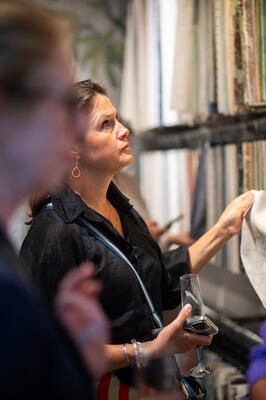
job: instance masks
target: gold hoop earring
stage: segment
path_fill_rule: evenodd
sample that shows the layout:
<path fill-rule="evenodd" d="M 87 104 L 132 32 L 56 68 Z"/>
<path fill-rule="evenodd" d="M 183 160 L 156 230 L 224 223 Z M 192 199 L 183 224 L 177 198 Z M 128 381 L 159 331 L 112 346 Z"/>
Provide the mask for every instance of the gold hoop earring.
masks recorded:
<path fill-rule="evenodd" d="M 71 173 L 73 178 L 76 179 L 77 179 L 81 176 L 81 172 L 77 164 L 78 164 L 78 160 L 76 160 L 76 164 L 74 168 L 72 169 L 72 173 Z"/>

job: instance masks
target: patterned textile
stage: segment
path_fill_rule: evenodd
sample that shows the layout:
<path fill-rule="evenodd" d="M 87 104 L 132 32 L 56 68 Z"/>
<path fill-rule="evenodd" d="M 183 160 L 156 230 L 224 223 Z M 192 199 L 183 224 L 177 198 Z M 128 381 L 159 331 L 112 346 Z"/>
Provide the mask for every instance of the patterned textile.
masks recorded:
<path fill-rule="evenodd" d="M 96 399 L 99 400 L 138 400 L 138 392 L 135 388 L 124 385 L 113 373 L 108 373 L 103 376 L 97 383 L 96 388 Z"/>

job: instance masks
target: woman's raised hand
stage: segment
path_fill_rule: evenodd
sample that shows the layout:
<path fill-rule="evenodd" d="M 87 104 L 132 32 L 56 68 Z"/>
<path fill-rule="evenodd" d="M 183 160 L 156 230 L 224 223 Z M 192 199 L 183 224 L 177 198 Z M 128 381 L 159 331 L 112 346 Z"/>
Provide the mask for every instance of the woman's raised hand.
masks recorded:
<path fill-rule="evenodd" d="M 183 326 L 190 313 L 192 308 L 191 305 L 188 304 L 182 308 L 179 314 L 176 319 L 164 328 L 154 340 L 149 343 L 147 350 L 151 355 L 153 357 L 167 356 L 168 355 L 186 352 L 200 345 L 207 346 L 211 344 L 212 336 L 206 336 L 193 334 L 188 332 L 183 329 Z"/>
<path fill-rule="evenodd" d="M 251 204 L 254 198 L 254 193 L 250 191 L 239 196 L 229 203 L 220 217 L 217 223 L 217 225 L 222 232 L 226 232 L 227 234 L 232 236 L 239 233 L 241 230 L 244 215 Z"/>

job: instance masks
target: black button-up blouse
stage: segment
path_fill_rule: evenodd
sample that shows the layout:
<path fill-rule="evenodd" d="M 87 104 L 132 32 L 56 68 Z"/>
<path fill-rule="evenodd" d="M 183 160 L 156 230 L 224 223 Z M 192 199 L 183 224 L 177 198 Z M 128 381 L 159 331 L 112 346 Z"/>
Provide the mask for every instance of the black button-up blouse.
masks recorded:
<path fill-rule="evenodd" d="M 116 254 L 82 227 L 76 223 L 77 217 L 81 216 L 98 228 L 127 256 L 144 282 L 158 314 L 162 317 L 162 310 L 171 309 L 180 304 L 179 277 L 185 273 L 189 273 L 187 247 L 183 246 L 162 256 L 161 252 L 157 244 L 151 237 L 143 220 L 112 182 L 108 191 L 108 198 L 119 213 L 124 233 L 124 238 L 115 230 L 110 222 L 100 214 L 86 205 L 68 186 L 64 186 L 59 192 L 52 196 L 53 210 L 43 209 L 33 221 L 21 249 L 20 256 L 27 267 L 27 271 L 40 288 L 48 301 L 52 302 L 58 283 L 67 271 L 87 260 L 94 261 L 96 268 L 96 278 L 102 281 L 104 285 L 100 298 L 103 307 L 107 314 L 110 321 L 112 332 L 112 344 L 118 344 L 128 342 L 133 338 L 140 340 L 146 340 L 151 339 L 151 330 L 155 328 L 148 306 L 136 277 L 128 265 Z"/>

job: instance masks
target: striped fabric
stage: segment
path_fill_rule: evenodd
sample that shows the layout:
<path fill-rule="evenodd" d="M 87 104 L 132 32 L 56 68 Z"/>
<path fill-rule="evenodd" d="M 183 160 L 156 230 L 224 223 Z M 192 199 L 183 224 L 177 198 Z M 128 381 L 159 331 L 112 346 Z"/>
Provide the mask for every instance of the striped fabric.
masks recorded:
<path fill-rule="evenodd" d="M 184 393 L 181 389 L 180 382 L 176 380 L 176 384 L 174 392 L 168 393 L 159 391 L 144 384 L 140 385 L 139 389 L 127 386 L 120 382 L 116 375 L 112 373 L 108 373 L 103 376 L 96 384 L 96 400 L 147 400 L 162 399 L 166 397 L 173 398 L 174 395 L 175 400 L 185 400 Z"/>
<path fill-rule="evenodd" d="M 96 399 L 99 400 L 137 400 L 139 397 L 138 392 L 135 388 L 127 386 L 120 382 L 116 375 L 112 373 L 108 373 L 103 376 L 97 384 L 96 389 Z"/>

